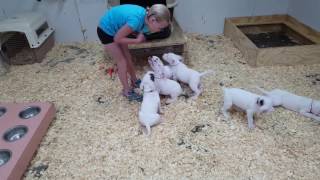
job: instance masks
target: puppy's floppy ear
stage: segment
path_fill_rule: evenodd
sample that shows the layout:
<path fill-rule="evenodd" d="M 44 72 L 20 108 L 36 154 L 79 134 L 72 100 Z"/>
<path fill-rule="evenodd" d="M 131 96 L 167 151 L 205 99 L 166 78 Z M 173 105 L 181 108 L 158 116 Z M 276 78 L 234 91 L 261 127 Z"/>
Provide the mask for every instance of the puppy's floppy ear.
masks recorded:
<path fill-rule="evenodd" d="M 177 64 L 181 62 L 183 62 L 183 57 L 179 55 L 172 53 L 171 55 L 173 64 Z"/>
<path fill-rule="evenodd" d="M 181 61 L 178 59 L 173 59 L 173 64 L 175 64 L 175 65 L 179 63 Z"/>
<path fill-rule="evenodd" d="M 150 73 L 150 77 L 151 81 L 155 82 L 153 81 L 155 81 L 155 77 L 153 73 Z"/>
<path fill-rule="evenodd" d="M 257 101 L 256 104 L 260 106 L 263 106 L 264 104 L 264 99 L 258 98 L 257 97 Z"/>
<path fill-rule="evenodd" d="M 178 55 L 177 56 L 179 61 L 182 62 L 184 61 L 184 58 L 182 56 Z"/>
<path fill-rule="evenodd" d="M 183 57 L 180 55 L 173 53 L 170 54 L 173 60 L 174 59 L 176 61 L 184 62 L 183 61 Z"/>

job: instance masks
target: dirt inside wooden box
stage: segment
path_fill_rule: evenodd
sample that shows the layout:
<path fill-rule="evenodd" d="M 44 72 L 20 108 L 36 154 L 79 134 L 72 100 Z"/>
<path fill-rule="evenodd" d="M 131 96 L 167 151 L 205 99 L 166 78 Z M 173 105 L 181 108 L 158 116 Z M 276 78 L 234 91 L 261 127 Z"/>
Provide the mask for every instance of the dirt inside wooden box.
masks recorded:
<path fill-rule="evenodd" d="M 258 93 L 255 87 L 259 86 L 269 90 L 275 88 L 284 89 L 299 95 L 320 99 L 320 64 L 287 66 L 250 67 L 240 52 L 229 39 L 222 36 L 206 36 L 195 34 L 187 34 L 187 58 L 188 66 L 199 71 L 213 69 L 215 73 L 202 78 L 204 92 L 196 101 L 181 97 L 173 104 L 165 106 L 163 97 L 162 102 L 164 123 L 152 128 L 152 133 L 149 138 L 143 135 L 138 124 L 139 103 L 131 102 L 120 95 L 121 87 L 118 77 L 112 78 L 105 71 L 114 64 L 110 58 L 105 58 L 102 46 L 97 43 L 73 44 L 56 44 L 41 63 L 19 66 L 11 66 L 10 72 L 0 78 L 0 101 L 9 102 L 52 101 L 57 109 L 57 117 L 52 123 L 25 175 L 24 179 L 29 180 L 37 178 L 42 179 L 318 179 L 320 175 L 320 123 L 279 107 L 273 113 L 257 115 L 255 119 L 256 129 L 248 130 L 245 114 L 232 110 L 230 121 L 225 121 L 220 111 L 223 101 L 222 87 L 237 87 Z M 146 66 L 137 68 L 139 77 L 150 68 Z M 182 87 L 188 91 L 187 86 Z"/>
<path fill-rule="evenodd" d="M 238 26 L 238 27 L 255 45 L 259 48 L 282 47 L 291 46 L 308 45 L 315 44 L 315 43 L 306 38 L 283 23 L 279 23 L 277 24 L 273 24 L 251 25 L 246 25 Z"/>

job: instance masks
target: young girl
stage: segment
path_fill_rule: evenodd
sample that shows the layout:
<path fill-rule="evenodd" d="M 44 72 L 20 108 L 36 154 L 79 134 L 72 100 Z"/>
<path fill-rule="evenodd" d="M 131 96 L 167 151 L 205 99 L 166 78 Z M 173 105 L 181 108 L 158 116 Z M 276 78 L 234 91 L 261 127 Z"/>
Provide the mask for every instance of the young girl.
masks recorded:
<path fill-rule="evenodd" d="M 142 7 L 135 5 L 125 4 L 127 5 L 120 5 L 112 8 L 103 15 L 97 29 L 97 33 L 100 40 L 104 46 L 106 51 L 116 60 L 119 78 L 123 87 L 122 94 L 130 100 L 142 101 L 142 97 L 134 92 L 133 88 L 137 87 L 139 82 L 137 79 L 133 63 L 128 47 L 129 44 L 133 44 L 142 43 L 145 39 L 143 32 L 149 31 L 150 32 L 159 32 L 170 24 L 170 13 L 167 7 L 161 4 L 156 4 L 147 10 Z M 137 34 L 136 38 L 129 38 L 127 37 L 132 34 Z M 129 86 L 128 79 L 128 74 L 130 77 L 131 86 Z"/>

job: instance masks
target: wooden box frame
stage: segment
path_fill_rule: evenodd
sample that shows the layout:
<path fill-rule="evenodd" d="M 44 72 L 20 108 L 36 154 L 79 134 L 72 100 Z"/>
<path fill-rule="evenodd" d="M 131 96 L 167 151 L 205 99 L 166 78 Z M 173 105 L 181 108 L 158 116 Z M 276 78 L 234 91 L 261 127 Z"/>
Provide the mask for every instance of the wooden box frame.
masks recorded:
<path fill-rule="evenodd" d="M 311 64 L 320 63 L 320 33 L 309 27 L 301 23 L 294 18 L 288 15 L 272 15 L 268 16 L 240 17 L 228 18 L 225 20 L 224 35 L 228 37 L 233 41 L 235 45 L 243 54 L 247 61 L 249 65 L 253 66 L 276 65 L 284 65 L 307 64 Z M 283 47 L 259 48 L 237 27 L 241 26 L 254 25 L 266 25 L 268 24 L 284 24 L 294 31 L 301 35 L 305 38 L 315 43 L 311 45 L 303 45 Z"/>

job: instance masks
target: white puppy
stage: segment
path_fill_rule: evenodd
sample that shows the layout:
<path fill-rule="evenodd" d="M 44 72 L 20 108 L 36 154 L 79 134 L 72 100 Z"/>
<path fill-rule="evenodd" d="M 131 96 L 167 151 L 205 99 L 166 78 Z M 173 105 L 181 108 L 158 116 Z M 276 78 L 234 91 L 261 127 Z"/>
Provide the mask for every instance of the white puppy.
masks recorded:
<path fill-rule="evenodd" d="M 156 72 L 155 70 L 160 71 L 161 71 L 163 76 L 168 79 L 172 79 L 173 75 L 172 71 L 171 70 L 170 66 L 166 65 L 164 65 L 162 61 L 161 61 L 159 57 L 155 56 L 152 56 L 148 58 L 148 61 L 152 69 Z"/>
<path fill-rule="evenodd" d="M 260 88 L 258 88 L 259 90 L 272 99 L 273 105 L 274 106 L 282 106 L 287 109 L 297 112 L 306 117 L 311 118 L 317 121 L 320 121 L 320 101 L 312 99 L 307 97 L 299 96 L 289 92 L 283 90 L 277 89 L 275 89 L 269 92 L 264 90 Z"/>
<path fill-rule="evenodd" d="M 143 91 L 143 99 L 139 113 L 139 121 L 141 125 L 146 127 L 147 132 L 147 136 L 149 136 L 151 132 L 151 127 L 155 125 L 160 123 L 161 121 L 159 113 L 161 113 L 160 106 L 160 100 L 159 93 L 156 88 L 154 81 L 155 77 L 154 78 L 154 73 L 150 71 L 148 71 L 144 76 L 140 85 L 140 89 L 144 90 Z"/>
<path fill-rule="evenodd" d="M 166 104 L 169 104 L 177 100 L 178 96 L 180 96 L 182 93 L 183 92 L 181 87 L 179 83 L 173 80 L 167 78 L 166 75 L 167 72 L 159 57 L 155 56 L 153 56 L 148 58 L 148 61 L 151 67 L 154 71 L 155 77 L 155 83 L 158 90 L 159 88 L 159 93 L 163 95 L 169 95 L 170 97 L 171 98 L 166 101 Z"/>
<path fill-rule="evenodd" d="M 247 91 L 241 89 L 235 88 L 224 88 L 224 102 L 223 106 L 222 111 L 224 115 L 228 120 L 229 116 L 229 113 L 228 115 L 227 110 L 231 108 L 233 104 L 234 105 L 239 108 L 245 111 L 246 111 L 247 116 L 248 126 L 250 129 L 254 128 L 253 119 L 254 113 L 270 112 L 274 110 L 272 105 L 272 101 L 269 97 L 257 95 Z"/>
<path fill-rule="evenodd" d="M 202 76 L 213 71 L 208 71 L 201 73 L 189 68 L 184 64 L 182 62 L 182 57 L 173 53 L 164 53 L 163 58 L 170 66 L 174 80 L 178 80 L 184 83 L 188 84 L 194 93 L 193 97 L 191 98 L 195 99 L 200 95 L 202 91 L 200 81 L 201 76 Z"/>

